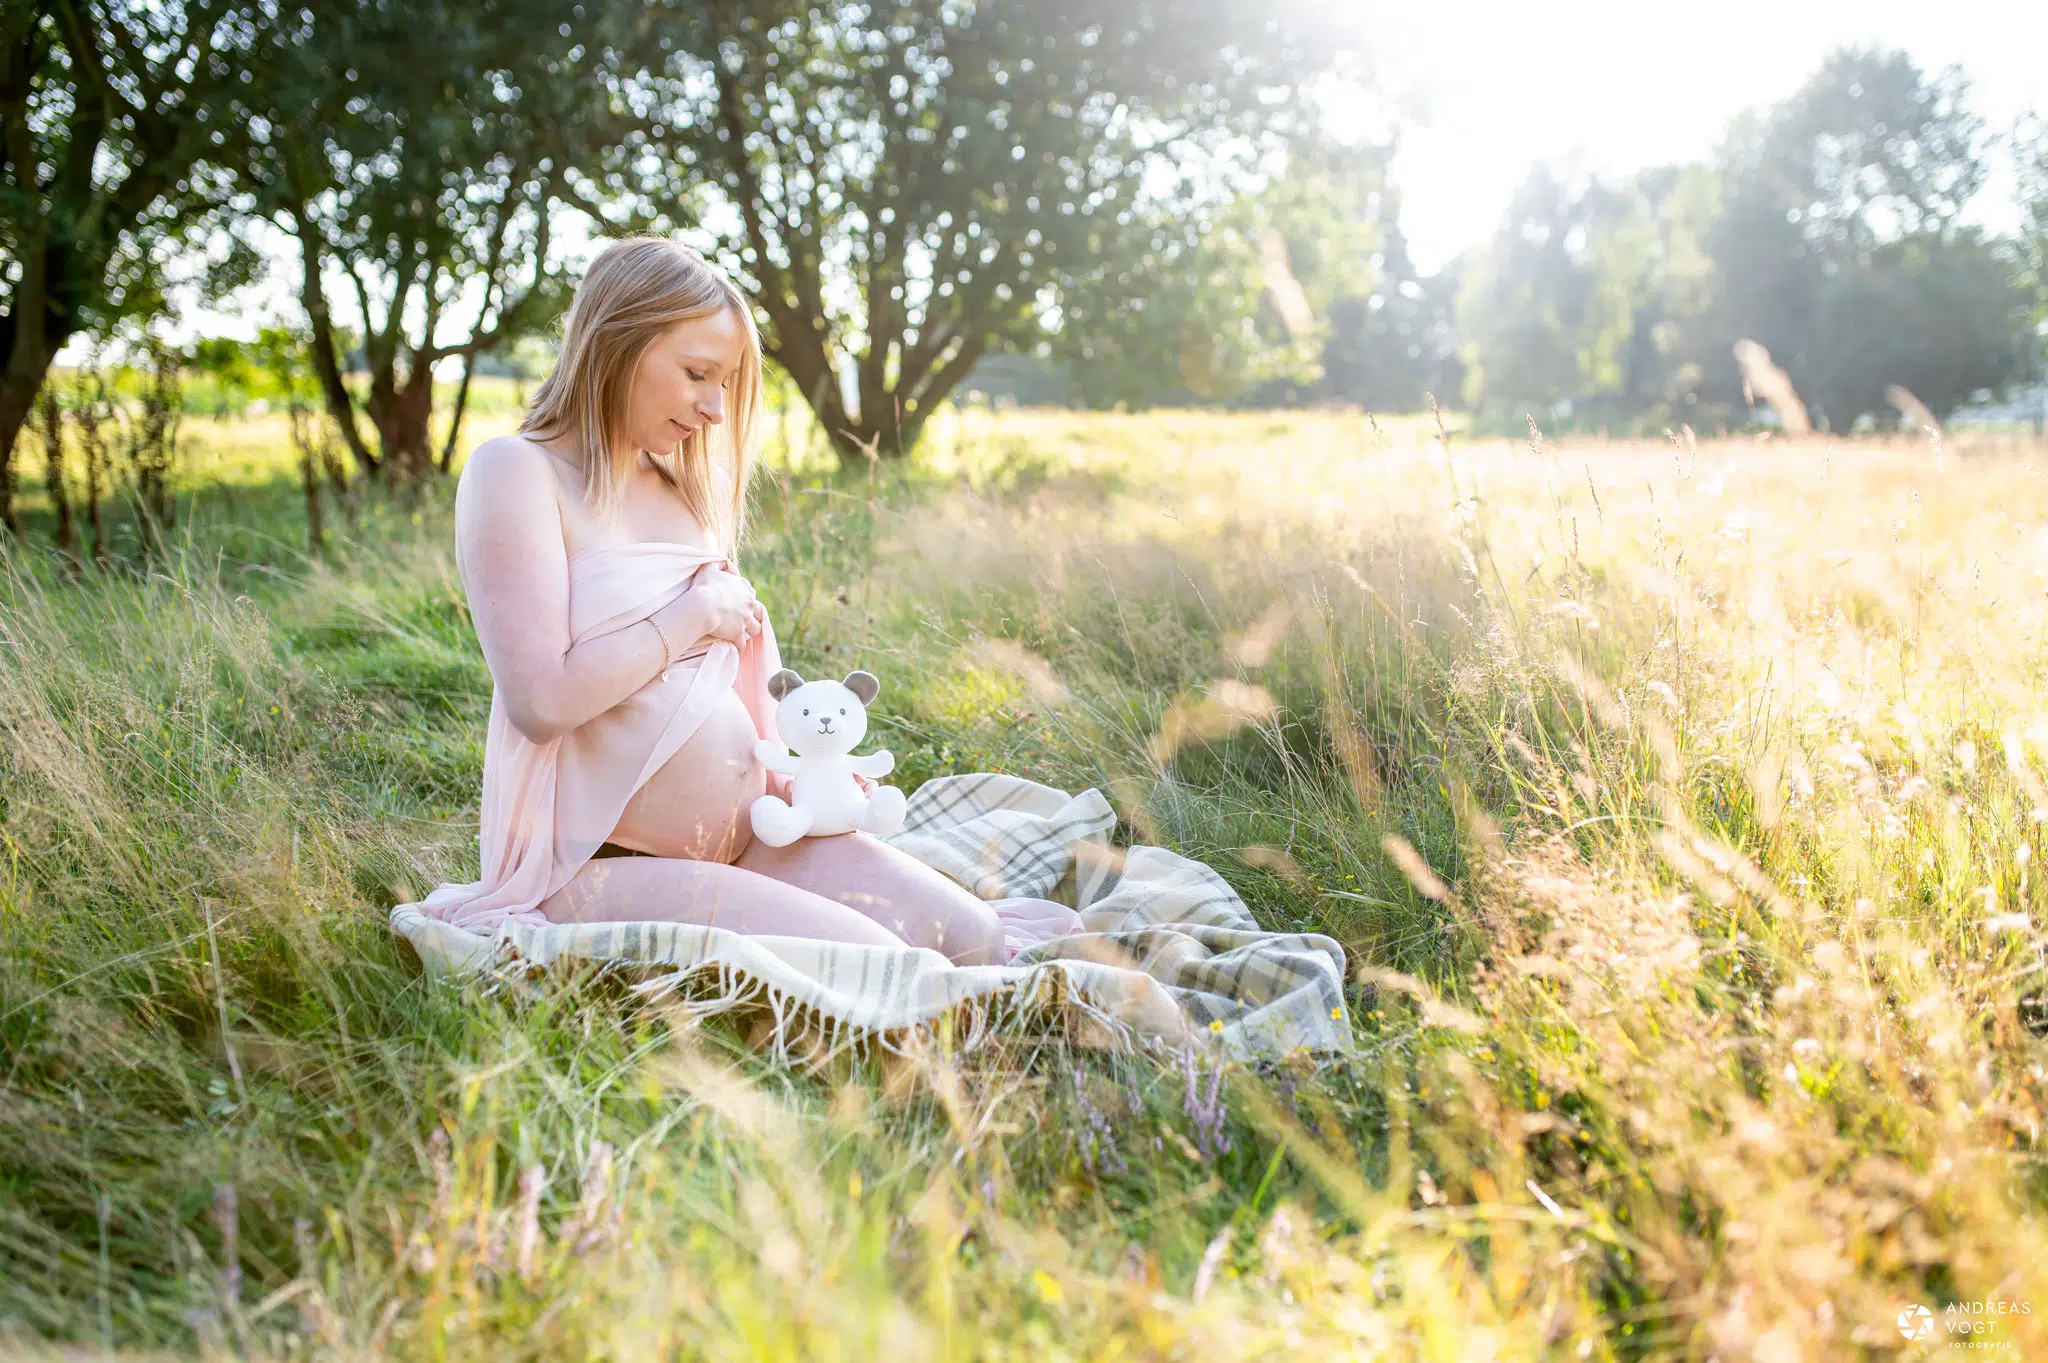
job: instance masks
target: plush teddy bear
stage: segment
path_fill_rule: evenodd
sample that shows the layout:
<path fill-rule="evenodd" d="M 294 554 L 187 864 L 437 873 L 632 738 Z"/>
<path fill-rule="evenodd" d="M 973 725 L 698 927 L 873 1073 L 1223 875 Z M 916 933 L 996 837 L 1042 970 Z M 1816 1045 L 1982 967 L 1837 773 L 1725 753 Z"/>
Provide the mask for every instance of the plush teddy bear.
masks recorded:
<path fill-rule="evenodd" d="M 792 778 L 789 802 L 768 794 L 753 802 L 750 812 L 754 835 L 768 846 L 783 847 L 806 835 L 827 836 L 858 830 L 882 837 L 902 826 L 908 800 L 899 788 L 879 785 L 865 794 L 854 776 L 881 778 L 893 769 L 893 755 L 885 750 L 857 758 L 850 753 L 867 733 L 867 705 L 879 691 L 879 680 L 872 673 L 856 670 L 842 681 L 827 679 L 806 682 L 797 672 L 784 668 L 769 678 L 768 691 L 777 702 L 777 727 L 788 747 L 758 739 L 755 756 L 769 770 Z"/>

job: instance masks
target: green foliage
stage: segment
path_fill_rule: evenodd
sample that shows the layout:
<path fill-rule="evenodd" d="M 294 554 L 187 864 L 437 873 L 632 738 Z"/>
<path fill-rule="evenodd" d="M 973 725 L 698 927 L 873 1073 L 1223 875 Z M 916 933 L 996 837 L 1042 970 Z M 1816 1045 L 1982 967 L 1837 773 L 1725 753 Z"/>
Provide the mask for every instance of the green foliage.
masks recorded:
<path fill-rule="evenodd" d="M 1467 342 L 1466 397 L 1517 426 L 1527 411 L 1548 412 L 1563 399 L 1579 409 L 1607 404 L 1621 413 L 1647 414 L 1654 420 L 1682 419 L 1703 368 L 1702 357 L 1688 352 L 1687 325 L 1713 291 L 1702 239 L 1716 209 L 1717 183 L 1699 167 L 1664 167 L 1643 171 L 1613 186 L 1596 179 L 1567 180 L 1540 166 L 1518 193 L 1506 223 L 1470 266 L 1458 307 Z"/>
<path fill-rule="evenodd" d="M 760 303 L 766 344 L 840 450 L 900 454 L 988 347 L 1032 348 L 1046 305 L 1073 306 L 1100 290 L 1128 297 L 1133 280 L 1165 257 L 1171 270 L 1194 238 L 1186 213 L 1198 178 L 1229 139 L 1257 138 L 1298 121 L 1293 91 L 1338 55 L 1337 22 L 1307 3 L 1144 3 L 912 0 L 820 10 L 777 0 L 664 9 L 646 73 L 627 84 L 660 118 L 661 134 L 620 144 L 611 173 L 634 190 L 613 223 L 693 225 Z"/>
<path fill-rule="evenodd" d="M 1822 282 L 1816 294 L 1811 344 L 1802 367 L 1803 389 L 1833 422 L 1889 411 L 1884 389 L 1900 383 L 1937 414 L 1946 414 L 1984 388 L 1996 390 L 2026 376 L 2029 299 L 2014 284 L 2013 261 L 2005 246 L 1966 228 L 1942 233 L 1918 233 L 1879 245 Z"/>
<path fill-rule="evenodd" d="M 2021 212 L 2021 227 L 2018 244 L 2026 279 L 2031 290 L 2035 327 L 2048 322 L 2048 118 L 2030 112 L 2016 123 L 2011 139 Z"/>
<path fill-rule="evenodd" d="M 1470 365 L 1466 396 L 1513 427 L 1528 413 L 1612 413 L 1618 422 L 1654 426 L 1746 421 L 1746 398 L 1731 350 L 1745 337 L 1765 345 L 1819 421 L 1835 429 L 1894 415 L 1884 390 L 1902 384 L 1938 415 L 2024 376 L 2026 305 L 2007 249 L 1958 224 L 1959 214 L 1984 184 L 1983 136 L 1959 72 L 1925 75 L 1903 53 L 1847 48 L 1837 53 L 1787 102 L 1735 120 L 1713 164 L 1657 168 L 1612 184 L 1539 166 L 1517 195 L 1504 224 L 1470 269 L 1459 309 Z"/>
<path fill-rule="evenodd" d="M 287 327 L 272 326 L 261 329 L 253 340 L 245 341 L 229 337 L 200 338 L 185 348 L 180 358 L 186 372 L 185 410 L 217 416 L 243 413 L 255 402 L 278 407 L 318 407 L 322 397 L 306 357 L 306 336 Z"/>
<path fill-rule="evenodd" d="M 252 153 L 236 170 L 257 211 L 294 237 L 310 360 L 331 415 L 359 463 L 375 472 L 389 459 L 417 478 L 437 459 L 428 446 L 436 364 L 508 347 L 556 318 L 571 287 L 553 237 L 557 214 L 607 145 L 640 121 L 614 108 L 607 92 L 636 21 L 619 14 L 598 22 L 569 0 L 451 0 L 398 7 L 353 0 L 278 18 L 283 50 L 256 84 L 265 111 L 251 129 Z M 336 275 L 345 280 L 362 334 L 363 391 L 354 393 L 341 379 L 347 357 L 328 294 Z M 453 424 L 437 463 L 445 471 L 452 460 Z"/>
<path fill-rule="evenodd" d="M 1513 405 L 1581 392 L 1588 384 L 1587 361 L 1615 324 L 1588 258 L 1593 223 L 1610 197 L 1600 185 L 1569 185 L 1548 167 L 1538 167 L 1518 191 L 1489 250 L 1482 253 L 1465 276 L 1459 307 L 1467 338 L 1467 398 L 1477 400 L 1483 397 Z"/>
<path fill-rule="evenodd" d="M 1062 293 L 1054 355 L 1072 363 L 1070 389 L 1084 405 L 1099 407 L 1212 402 L 1272 405 L 1297 401 L 1322 388 L 1325 358 L 1335 343 L 1335 304 L 1371 293 L 1385 225 L 1381 212 L 1387 147 L 1347 147 L 1309 136 L 1289 146 L 1285 171 L 1214 206 L 1192 209 L 1186 204 L 1160 204 L 1140 234 L 1148 246 L 1127 272 Z"/>
<path fill-rule="evenodd" d="M 1739 397 L 1738 375 L 1719 358 L 1742 336 L 1763 343 L 1820 420 L 1845 430 L 1860 417 L 1890 417 L 1882 389 L 1917 377 L 1939 389 L 1916 395 L 1940 416 L 1981 388 L 1998 388 L 2018 377 L 2011 272 L 1957 225 L 1957 217 L 1985 179 L 1980 121 L 1965 107 L 1967 85 L 1956 70 L 1926 76 L 1902 53 L 1850 48 L 1836 54 L 1790 99 L 1767 114 L 1737 122 L 1720 157 L 1723 209 L 1707 235 L 1717 290 L 1694 324 L 1693 357 L 1703 363 L 1702 398 L 1731 408 Z M 1912 363 L 1912 351 L 1946 347 L 1960 360 L 1943 371 Z"/>
<path fill-rule="evenodd" d="M 249 115 L 238 73 L 264 64 L 270 44 L 266 5 L 238 0 L 195 0 L 168 6 L 140 0 L 78 0 L 60 5 L 10 3 L 0 9 L 0 259 L 0 517 L 12 522 L 10 463 L 17 435 L 56 353 L 76 334 L 151 316 L 162 309 L 165 284 L 181 262 L 207 259 L 197 248 L 225 221 L 224 166 L 237 156 Z M 248 244 L 230 235 L 226 255 L 201 269 L 225 286 L 247 278 L 257 259 Z"/>
<path fill-rule="evenodd" d="M 1329 340 L 1323 351 L 1324 392 L 1376 412 L 1420 412 L 1434 397 L 1441 408 L 1456 405 L 1465 383 L 1465 363 L 1458 355 L 1456 304 L 1466 262 L 1458 259 L 1428 277 L 1415 270 L 1398 223 L 1399 197 L 1391 187 L 1382 187 L 1372 211 L 1382 242 L 1370 259 L 1374 275 L 1363 290 L 1332 297 L 1328 313 Z"/>

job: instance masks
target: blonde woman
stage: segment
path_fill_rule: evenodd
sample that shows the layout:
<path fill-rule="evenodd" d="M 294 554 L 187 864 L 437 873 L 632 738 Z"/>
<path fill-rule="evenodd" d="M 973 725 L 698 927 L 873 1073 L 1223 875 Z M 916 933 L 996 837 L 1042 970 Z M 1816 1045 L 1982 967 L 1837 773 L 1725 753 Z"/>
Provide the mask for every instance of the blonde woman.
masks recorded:
<path fill-rule="evenodd" d="M 677 920 L 757 933 L 936 948 L 958 964 L 1000 963 L 1009 958 L 997 909 L 918 860 L 863 833 L 807 838 L 777 850 L 752 839 L 749 804 L 782 784 L 754 759 L 756 739 L 776 736 L 766 680 L 780 665 L 768 612 L 736 565 L 761 400 L 760 340 L 744 298 L 722 273 L 689 248 L 658 237 L 611 243 L 595 258 L 570 307 L 557 368 L 536 391 L 519 433 L 479 444 L 462 469 L 455 506 L 456 560 L 494 684 L 485 761 L 479 882 L 442 884 L 418 907 L 457 926 L 487 934 L 508 922 Z M 1073 911 L 1046 900 L 999 901 L 1005 917 L 1039 938 L 1075 928 Z"/>

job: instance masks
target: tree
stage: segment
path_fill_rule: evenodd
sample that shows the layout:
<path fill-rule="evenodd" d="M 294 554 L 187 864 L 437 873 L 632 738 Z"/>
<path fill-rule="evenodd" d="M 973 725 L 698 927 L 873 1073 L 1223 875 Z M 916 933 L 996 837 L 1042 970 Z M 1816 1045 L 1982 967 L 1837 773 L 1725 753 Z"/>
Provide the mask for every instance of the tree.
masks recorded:
<path fill-rule="evenodd" d="M 2048 320 L 2048 117 L 2030 113 L 2017 123 L 2012 137 L 2022 219 L 2019 237 L 2034 291 L 2037 320 Z"/>
<path fill-rule="evenodd" d="M 1158 242 L 1153 215 L 1160 200 L 1187 199 L 1201 154 L 1299 121 L 1294 95 L 1304 75 L 1327 66 L 1344 47 L 1307 0 L 880 0 L 808 6 L 781 0 L 680 4 L 665 11 L 657 68 L 629 88 L 659 111 L 666 134 L 619 150 L 611 184 L 635 193 L 634 209 L 605 213 L 612 228 L 692 225 L 758 301 L 768 355 L 792 377 L 840 451 L 905 452 L 929 416 L 992 344 L 1030 350 L 1049 308 L 1076 305 L 1141 265 Z"/>
<path fill-rule="evenodd" d="M 1287 377 L 1305 379 L 1306 353 L 1270 343 L 1259 322 L 1264 290 L 1258 223 L 1249 211 L 1211 213 L 1161 207 L 1129 222 L 1122 243 L 1127 267 L 1104 275 L 1096 288 L 1063 291 L 1049 348 L 1053 358 L 1067 367 L 1070 397 L 1089 408 L 1142 408 L 1235 397 L 1247 384 Z"/>
<path fill-rule="evenodd" d="M 1116 274 L 1062 295 L 1054 353 L 1073 365 L 1072 387 L 1085 404 L 1101 406 L 1223 400 L 1262 404 L 1298 402 L 1320 385 L 1336 301 L 1370 290 L 1381 225 L 1374 212 L 1385 173 L 1386 150 L 1299 139 L 1289 148 L 1283 171 L 1262 187 L 1240 193 L 1213 207 L 1172 203 L 1134 220 L 1126 240 L 1144 242 L 1145 252 Z"/>
<path fill-rule="evenodd" d="M 2013 286 L 2011 261 L 1999 246 L 1972 230 L 1918 232 L 1878 246 L 1823 278 L 1815 297 L 1811 353 L 1796 381 L 1808 403 L 1827 413 L 1831 424 L 1843 429 L 1863 415 L 1890 416 L 1887 387 L 1902 385 L 1940 418 L 1985 389 L 1996 390 L 2025 376 L 2030 300 Z"/>
<path fill-rule="evenodd" d="M 1603 298 L 1587 255 L 1596 218 L 1607 209 L 1612 192 L 1598 182 L 1546 165 L 1536 167 L 1516 192 L 1502 225 L 1466 272 L 1458 306 L 1459 325 L 1466 338 L 1467 398 L 1499 406 L 1548 406 L 1558 398 L 1578 395 L 1595 379 L 1586 360 L 1598 348 L 1596 336 L 1610 321 L 1596 311 Z"/>
<path fill-rule="evenodd" d="M 1275 374 L 1248 386 L 1247 401 L 1291 406 L 1327 389 L 1326 361 L 1334 335 L 1336 305 L 1340 300 L 1370 294 L 1379 282 L 1384 260 L 1381 249 L 1393 219 L 1384 213 L 1392 143 L 1343 144 L 1318 136 L 1297 138 L 1289 145 L 1285 171 L 1272 186 L 1246 200 L 1259 250 L 1259 306 L 1254 318 L 1260 337 L 1276 355 Z"/>
<path fill-rule="evenodd" d="M 2048 118 L 2030 111 L 2017 120 L 2011 137 L 2021 218 L 2017 244 L 2023 283 L 2030 296 L 2027 378 L 2039 385 L 2043 379 L 2043 331 L 2048 328 Z M 2037 430 L 2048 429 L 2048 397 L 2044 399 L 2036 414 Z"/>
<path fill-rule="evenodd" d="M 1947 343 L 1971 365 L 1940 381 L 1941 389 L 1961 395 L 2008 380 L 2013 310 L 1996 296 L 1987 247 L 1958 230 L 1957 218 L 1985 180 L 1982 123 L 1967 107 L 1968 82 L 1955 67 L 1929 77 L 1902 52 L 1850 47 L 1833 54 L 1793 97 L 1775 108 L 1737 121 L 1720 155 L 1722 209 L 1707 238 L 1716 294 L 1689 347 L 1708 373 L 1701 394 L 1733 406 L 1738 378 L 1722 357 L 1744 336 L 1764 344 L 1828 425 L 1844 429 L 1861 415 L 1883 413 L 1882 387 L 1902 378 L 1913 347 Z M 1856 364 L 1877 367 L 1869 375 L 1850 378 Z"/>
<path fill-rule="evenodd" d="M 1375 210 L 1383 239 L 1369 263 L 1373 274 L 1369 288 L 1335 298 L 1330 305 L 1330 335 L 1322 357 L 1326 392 L 1378 412 L 1420 410 L 1430 396 L 1446 406 L 1456 401 L 1464 386 L 1464 366 L 1457 353 L 1459 348 L 1455 310 L 1464 261 L 1462 256 L 1429 276 L 1415 268 L 1398 223 L 1398 197 L 1386 190 Z"/>
<path fill-rule="evenodd" d="M 1667 419 L 1686 403 L 1700 376 L 1684 346 L 1712 288 L 1701 238 L 1716 208 L 1713 176 L 1698 166 L 1650 167 L 1612 182 L 1540 166 L 1517 194 L 1501 229 L 1474 261 L 1459 303 L 1461 327 L 1467 338 L 1467 396 L 1518 421 L 1528 410 L 1570 399 L 1621 421 Z"/>
<path fill-rule="evenodd" d="M 1590 224 L 1585 260 L 1593 278 L 1595 327 L 1582 339 L 1580 369 L 1586 392 L 1611 406 L 1615 415 L 1660 423 L 1689 416 L 1704 370 L 1687 346 L 1713 297 L 1714 283 L 1704 240 L 1719 209 L 1719 181 L 1705 166 L 1649 167 L 1622 180 L 1603 196 Z"/>
<path fill-rule="evenodd" d="M 1807 241 L 1862 248 L 1910 234 L 1941 231 L 1954 222 L 1985 181 L 1982 120 L 1967 108 L 1968 79 L 1954 66 L 1929 77 L 1902 51 L 1852 47 L 1835 51 L 1795 95 L 1758 128 L 1755 141 L 1736 140 L 1734 165 L 1787 205 Z"/>
<path fill-rule="evenodd" d="M 11 0 L 0 8 L 0 249 L 0 471 L 10 466 L 15 442 L 56 353 L 72 336 L 151 309 L 158 303 L 167 246 L 190 241 L 225 205 L 225 183 L 212 166 L 229 157 L 246 121 L 244 74 L 267 60 L 266 5 L 235 0 L 191 0 L 169 5 L 143 0 Z M 223 281 L 249 266 L 253 257 L 240 249 L 225 263 Z"/>
<path fill-rule="evenodd" d="M 1865 416 L 1888 416 L 1887 386 L 1903 384 L 1938 414 L 2017 377 L 2024 365 L 2025 301 L 2015 290 L 2004 247 L 1959 224 L 1960 213 L 1984 181 L 1980 123 L 1965 105 L 1967 85 L 1954 69 L 1929 77 L 1902 54 L 1851 48 L 1837 53 L 1788 101 L 1734 121 L 1713 166 L 1657 168 L 1614 183 L 1569 179 L 1542 167 L 1524 184 L 1499 232 L 1473 263 L 1460 304 L 1475 399 L 1494 406 L 1550 405 L 1566 397 L 1626 417 L 1655 421 L 1741 412 L 1746 402 L 1734 348 L 1745 341 L 1763 345 L 1822 423 L 1844 429 Z"/>
<path fill-rule="evenodd" d="M 616 32 L 634 21 L 592 18 L 573 0 L 447 0 L 402 6 L 347 0 L 303 13 L 267 84 L 273 112 L 257 123 L 243 180 L 259 211 L 294 238 L 312 363 L 330 414 L 357 464 L 376 476 L 394 463 L 409 480 L 450 468 L 476 357 L 515 340 L 559 311 L 570 286 L 553 245 L 553 227 L 581 166 L 601 158 L 603 141 L 640 121 L 616 112 L 610 96 Z M 364 392 L 350 390 L 330 291 L 340 282 L 363 334 Z M 435 367 L 450 358 L 462 361 L 463 378 L 438 458 L 430 445 Z"/>

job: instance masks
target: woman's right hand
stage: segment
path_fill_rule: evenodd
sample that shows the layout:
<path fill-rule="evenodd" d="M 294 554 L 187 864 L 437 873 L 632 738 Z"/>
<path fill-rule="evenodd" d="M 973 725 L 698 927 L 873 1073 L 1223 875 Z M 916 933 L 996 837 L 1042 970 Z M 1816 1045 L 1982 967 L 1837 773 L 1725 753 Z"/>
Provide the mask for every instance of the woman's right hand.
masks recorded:
<path fill-rule="evenodd" d="M 707 637 L 740 646 L 766 628 L 766 611 L 747 579 L 733 571 L 726 560 L 703 565 L 693 576 L 691 586 L 675 603 L 685 612 L 688 628 L 698 631 L 689 640 L 693 644 Z"/>

